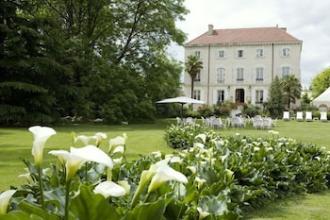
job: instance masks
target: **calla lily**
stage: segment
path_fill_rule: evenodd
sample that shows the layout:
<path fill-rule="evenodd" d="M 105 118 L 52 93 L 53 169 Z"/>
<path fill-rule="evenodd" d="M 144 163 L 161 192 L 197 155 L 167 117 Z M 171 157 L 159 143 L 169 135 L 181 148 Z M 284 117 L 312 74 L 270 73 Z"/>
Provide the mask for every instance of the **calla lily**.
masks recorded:
<path fill-rule="evenodd" d="M 269 130 L 268 133 L 275 135 L 279 135 L 279 132 L 274 130 Z"/>
<path fill-rule="evenodd" d="M 96 139 L 96 145 L 99 146 L 103 140 L 104 140 L 108 137 L 107 136 L 105 133 L 101 132 L 97 132 L 94 136 Z"/>
<path fill-rule="evenodd" d="M 113 147 L 120 146 L 125 146 L 125 145 L 127 139 L 127 137 L 126 132 L 125 134 L 124 132 L 122 136 L 118 136 L 114 138 L 109 140 L 109 153 Z"/>
<path fill-rule="evenodd" d="M 5 214 L 7 213 L 7 209 L 8 209 L 9 202 L 12 196 L 15 194 L 16 190 L 8 190 L 0 194 L 0 215 Z"/>
<path fill-rule="evenodd" d="M 113 151 L 112 153 L 124 153 L 125 149 L 124 146 L 117 146 Z"/>
<path fill-rule="evenodd" d="M 180 157 L 176 156 L 172 156 L 174 157 L 170 158 L 169 162 L 172 163 L 179 163 L 179 164 L 183 162 L 183 161 Z"/>
<path fill-rule="evenodd" d="M 164 160 L 160 161 L 153 166 L 149 169 L 150 174 L 153 175 L 151 182 L 148 189 L 148 192 L 152 192 L 158 188 L 164 183 L 168 181 L 175 181 L 183 183 L 187 183 L 188 181 L 185 175 L 175 170 L 169 166 L 168 165 L 168 161 Z"/>
<path fill-rule="evenodd" d="M 196 173 L 197 169 L 195 166 L 187 166 L 188 171 L 189 169 L 194 175 Z"/>
<path fill-rule="evenodd" d="M 58 157 L 61 162 L 63 163 L 65 162 L 67 178 L 67 180 L 71 179 L 76 173 L 81 166 L 87 161 L 94 162 L 104 165 L 110 168 L 111 170 L 113 167 L 113 162 L 109 156 L 101 150 L 95 146 L 91 145 L 81 148 L 75 148 L 71 147 L 70 152 L 62 150 L 53 150 L 48 153 Z"/>
<path fill-rule="evenodd" d="M 121 180 L 123 181 L 118 181 L 118 184 L 124 188 L 126 192 L 126 194 L 129 194 L 130 192 L 131 187 L 126 180 Z"/>
<path fill-rule="evenodd" d="M 125 188 L 111 181 L 106 181 L 97 185 L 94 190 L 94 193 L 99 194 L 100 194 L 106 198 L 110 197 L 110 196 L 114 197 L 118 197 L 123 196 L 125 195 L 127 191 L 126 192 Z"/>
<path fill-rule="evenodd" d="M 204 144 L 200 143 L 194 143 L 193 146 L 195 148 L 204 149 Z"/>
<path fill-rule="evenodd" d="M 195 181 L 197 184 L 197 188 L 199 188 L 203 185 L 204 185 L 205 182 L 206 184 L 206 180 L 202 178 L 198 177 L 197 178 L 196 176 Z"/>
<path fill-rule="evenodd" d="M 75 143 L 80 142 L 84 144 L 85 145 L 91 144 L 89 143 L 92 141 L 96 141 L 96 136 L 88 136 L 84 135 L 80 135 L 76 137 L 75 136 L 74 141 Z"/>
<path fill-rule="evenodd" d="M 17 176 L 20 178 L 23 178 L 27 180 L 29 182 L 33 182 L 31 175 L 28 169 L 26 168 L 23 169 L 26 171 L 26 172 Z"/>
<path fill-rule="evenodd" d="M 123 159 L 123 157 L 118 158 L 114 159 L 113 158 L 113 162 L 116 166 L 116 164 L 121 164 Z"/>
<path fill-rule="evenodd" d="M 210 213 L 206 211 L 204 211 L 201 207 L 197 207 L 197 211 L 199 212 L 199 219 L 203 219 L 210 215 Z"/>
<path fill-rule="evenodd" d="M 206 138 L 207 138 L 206 134 L 202 134 L 204 133 L 198 135 L 194 138 L 197 139 L 203 140 L 202 141 L 204 144 L 206 142 Z"/>
<path fill-rule="evenodd" d="M 148 192 L 151 192 L 155 190 L 159 187 L 164 183 L 168 181 L 175 181 L 183 183 L 187 183 L 188 181 L 186 177 L 181 173 L 175 170 L 168 165 L 169 160 L 165 158 L 165 160 L 158 161 L 158 162 L 150 166 L 149 170 L 146 170 L 142 171 L 139 183 L 132 200 L 132 208 L 133 206 L 134 208 L 138 201 L 138 199 L 143 190 L 146 185 L 150 180 L 151 178 L 151 181 L 148 188 Z"/>
<path fill-rule="evenodd" d="M 56 134 L 56 131 L 53 129 L 48 127 L 34 126 L 29 128 L 29 131 L 33 134 L 34 138 L 32 150 L 32 154 L 34 158 L 35 164 L 38 166 L 40 166 L 43 160 L 43 150 L 46 142 L 51 136 Z"/>
<path fill-rule="evenodd" d="M 162 155 L 160 151 L 155 151 L 150 154 L 157 158 L 160 158 Z"/>

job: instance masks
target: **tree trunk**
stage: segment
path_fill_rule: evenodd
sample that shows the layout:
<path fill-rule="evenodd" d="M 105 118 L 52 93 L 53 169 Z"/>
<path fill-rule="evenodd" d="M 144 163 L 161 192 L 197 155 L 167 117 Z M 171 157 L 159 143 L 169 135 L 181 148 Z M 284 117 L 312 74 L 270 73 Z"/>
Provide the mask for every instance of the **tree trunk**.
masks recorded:
<path fill-rule="evenodd" d="M 191 82 L 191 98 L 195 98 L 193 97 L 194 85 L 194 80 L 192 77 Z"/>

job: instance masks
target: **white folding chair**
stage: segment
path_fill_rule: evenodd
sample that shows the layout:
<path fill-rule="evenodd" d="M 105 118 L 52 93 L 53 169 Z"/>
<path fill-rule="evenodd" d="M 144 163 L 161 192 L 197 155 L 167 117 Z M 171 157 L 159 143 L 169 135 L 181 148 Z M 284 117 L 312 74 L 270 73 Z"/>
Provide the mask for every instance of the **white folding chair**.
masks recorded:
<path fill-rule="evenodd" d="M 296 120 L 299 121 L 303 121 L 303 112 L 297 112 L 296 115 Z"/>
<path fill-rule="evenodd" d="M 320 121 L 325 122 L 327 122 L 327 112 L 320 112 Z"/>
<path fill-rule="evenodd" d="M 253 127 L 257 129 L 262 128 L 262 119 L 258 117 L 254 117 L 252 120 L 252 123 Z"/>
<path fill-rule="evenodd" d="M 212 121 L 212 127 L 215 128 L 222 128 L 223 126 L 221 119 L 222 118 L 214 118 Z"/>
<path fill-rule="evenodd" d="M 185 123 L 186 125 L 190 125 L 194 124 L 194 121 L 192 117 L 188 117 L 187 119 L 186 117 Z"/>
<path fill-rule="evenodd" d="M 288 111 L 284 111 L 283 114 L 283 120 L 285 121 L 289 121 L 290 119 L 290 113 Z"/>
<path fill-rule="evenodd" d="M 271 129 L 273 126 L 273 120 L 272 119 L 268 117 L 269 118 L 264 118 L 263 123 L 263 128 L 266 129 Z"/>
<path fill-rule="evenodd" d="M 312 112 L 306 112 L 305 115 L 305 120 L 309 122 L 313 121 L 312 114 Z"/>

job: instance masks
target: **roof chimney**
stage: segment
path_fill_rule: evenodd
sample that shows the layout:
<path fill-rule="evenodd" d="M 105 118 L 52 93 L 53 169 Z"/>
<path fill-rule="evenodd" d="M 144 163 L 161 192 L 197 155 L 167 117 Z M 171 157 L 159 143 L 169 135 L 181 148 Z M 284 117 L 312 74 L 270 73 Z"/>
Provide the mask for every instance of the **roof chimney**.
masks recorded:
<path fill-rule="evenodd" d="M 208 35 L 213 35 L 214 33 L 214 26 L 211 24 L 209 24 L 208 27 Z"/>

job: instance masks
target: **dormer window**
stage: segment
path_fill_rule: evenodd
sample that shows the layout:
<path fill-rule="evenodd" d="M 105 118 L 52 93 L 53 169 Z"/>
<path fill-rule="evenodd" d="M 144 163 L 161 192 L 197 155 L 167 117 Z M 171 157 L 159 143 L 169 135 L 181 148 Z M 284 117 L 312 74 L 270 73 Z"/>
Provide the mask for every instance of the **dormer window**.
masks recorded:
<path fill-rule="evenodd" d="M 263 57 L 264 55 L 264 50 L 262 49 L 257 49 L 256 54 L 257 52 L 256 56 L 259 57 Z"/>
<path fill-rule="evenodd" d="M 238 50 L 237 53 L 237 57 L 239 58 L 243 58 L 244 54 L 244 51 L 242 50 Z"/>
<path fill-rule="evenodd" d="M 290 55 L 290 49 L 288 48 L 283 48 L 282 51 L 282 56 L 285 57 L 289 57 Z"/>

